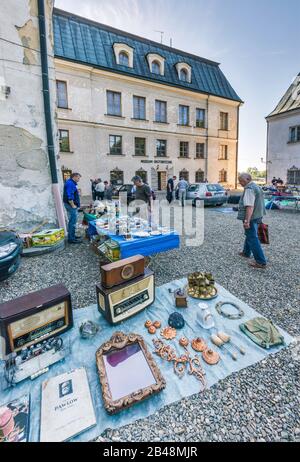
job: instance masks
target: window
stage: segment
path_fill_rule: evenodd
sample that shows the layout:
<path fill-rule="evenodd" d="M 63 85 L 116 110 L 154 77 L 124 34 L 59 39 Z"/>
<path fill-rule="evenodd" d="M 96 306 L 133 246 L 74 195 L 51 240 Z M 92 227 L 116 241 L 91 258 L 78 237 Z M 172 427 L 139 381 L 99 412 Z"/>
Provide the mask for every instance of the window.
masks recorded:
<path fill-rule="evenodd" d="M 145 156 L 146 154 L 146 139 L 144 138 L 140 138 L 136 137 L 135 140 L 135 156 Z"/>
<path fill-rule="evenodd" d="M 156 140 L 156 153 L 157 157 L 166 157 L 167 151 L 167 141 L 165 140 Z"/>
<path fill-rule="evenodd" d="M 293 167 L 287 170 L 287 183 L 291 185 L 300 185 L 300 168 L 293 166 Z"/>
<path fill-rule="evenodd" d="M 290 137 L 289 142 L 291 143 L 295 142 L 299 142 L 300 140 L 300 124 L 299 126 L 291 127 L 290 128 Z"/>
<path fill-rule="evenodd" d="M 179 124 L 181 125 L 185 125 L 185 126 L 189 125 L 189 106 L 187 106 L 179 105 Z"/>
<path fill-rule="evenodd" d="M 58 108 L 63 108 L 67 109 L 68 107 L 67 85 L 67 83 L 66 82 L 57 80 L 56 82 L 57 94 L 57 104 Z"/>
<path fill-rule="evenodd" d="M 70 152 L 70 145 L 69 134 L 69 130 L 65 130 L 59 129 L 59 140 L 60 152 Z"/>
<path fill-rule="evenodd" d="M 227 171 L 223 169 L 219 172 L 219 182 L 223 183 L 226 182 L 227 182 Z"/>
<path fill-rule="evenodd" d="M 133 68 L 133 55 L 134 49 L 127 44 L 123 43 L 114 43 L 113 46 L 116 62 L 118 65 L 122 65 L 128 67 Z"/>
<path fill-rule="evenodd" d="M 137 119 L 141 119 L 145 120 L 146 116 L 145 109 L 146 104 L 146 100 L 144 97 L 134 96 L 133 97 L 133 118 Z"/>
<path fill-rule="evenodd" d="M 228 160 L 228 146 L 226 145 L 220 145 L 219 158 L 219 160 Z"/>
<path fill-rule="evenodd" d="M 111 171 L 110 172 L 110 181 L 112 185 L 122 185 L 124 182 L 124 172 L 117 168 Z"/>
<path fill-rule="evenodd" d="M 125 66 L 129 67 L 129 57 L 127 53 L 123 51 L 119 53 L 119 64 Z"/>
<path fill-rule="evenodd" d="M 122 155 L 122 137 L 120 136 L 113 135 L 109 135 L 109 142 L 110 154 L 113 155 Z"/>
<path fill-rule="evenodd" d="M 160 63 L 157 61 L 153 61 L 151 65 L 151 71 L 152 73 L 160 75 L 161 74 Z"/>
<path fill-rule="evenodd" d="M 190 65 L 184 62 L 177 62 L 175 66 L 176 68 L 179 80 L 183 82 L 187 82 L 190 83 L 191 81 L 191 70 L 192 70 Z"/>
<path fill-rule="evenodd" d="M 155 102 L 155 121 L 158 122 L 166 123 L 167 121 L 167 103 L 163 101 L 157 100 Z"/>
<path fill-rule="evenodd" d="M 189 172 L 185 169 L 183 169 L 183 170 L 179 172 L 179 179 L 183 179 L 187 181 L 188 183 L 189 181 Z"/>
<path fill-rule="evenodd" d="M 181 69 L 180 72 L 180 80 L 186 82 L 188 81 L 188 73 L 186 69 Z"/>
<path fill-rule="evenodd" d="M 107 91 L 107 113 L 108 115 L 121 116 L 121 93 L 117 92 L 109 91 Z"/>
<path fill-rule="evenodd" d="M 196 158 L 200 159 L 204 159 L 205 157 L 205 143 L 196 143 Z"/>
<path fill-rule="evenodd" d="M 204 181 L 204 171 L 203 171 L 200 169 L 195 172 L 195 182 L 198 183 L 203 183 Z"/>
<path fill-rule="evenodd" d="M 222 112 L 220 112 L 220 129 L 223 130 L 228 130 L 228 113 Z"/>
<path fill-rule="evenodd" d="M 180 152 L 179 157 L 182 157 L 187 158 L 189 154 L 189 144 L 190 143 L 181 141 L 180 144 Z"/>
<path fill-rule="evenodd" d="M 150 72 L 155 74 L 158 75 L 164 75 L 165 63 L 165 58 L 159 54 L 157 53 L 148 53 L 146 57 L 148 62 Z"/>
<path fill-rule="evenodd" d="M 197 108 L 196 111 L 196 127 L 201 128 L 205 128 L 205 109 L 201 109 Z"/>
<path fill-rule="evenodd" d="M 139 169 L 141 170 L 138 170 L 134 173 L 137 175 L 141 177 L 144 183 L 147 183 L 147 171 L 143 169 Z"/>

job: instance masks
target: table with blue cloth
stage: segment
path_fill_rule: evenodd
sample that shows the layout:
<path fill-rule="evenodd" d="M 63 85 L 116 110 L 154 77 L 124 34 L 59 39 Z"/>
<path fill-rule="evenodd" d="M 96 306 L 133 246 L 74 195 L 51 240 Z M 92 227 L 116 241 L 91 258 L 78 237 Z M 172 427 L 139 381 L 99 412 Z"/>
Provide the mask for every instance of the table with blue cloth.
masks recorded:
<path fill-rule="evenodd" d="M 101 234 L 118 243 L 120 250 L 121 259 L 130 257 L 139 254 L 144 256 L 148 256 L 170 250 L 177 248 L 179 248 L 180 244 L 179 234 L 175 231 L 171 229 L 169 233 L 159 235 L 140 238 L 141 237 L 135 237 L 131 240 L 127 240 L 122 236 L 112 234 L 107 231 L 101 230 Z M 89 238 L 98 234 L 97 230 L 96 221 L 91 221 L 89 224 L 88 232 Z"/>

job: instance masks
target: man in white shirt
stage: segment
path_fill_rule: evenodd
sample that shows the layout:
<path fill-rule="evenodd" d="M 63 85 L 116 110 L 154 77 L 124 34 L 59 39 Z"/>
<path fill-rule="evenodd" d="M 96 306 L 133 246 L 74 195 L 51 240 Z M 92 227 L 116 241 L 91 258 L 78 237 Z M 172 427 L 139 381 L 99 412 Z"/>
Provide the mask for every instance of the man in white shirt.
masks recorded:
<path fill-rule="evenodd" d="M 105 199 L 104 198 L 105 186 L 104 182 L 100 179 L 99 180 L 95 187 L 96 197 L 96 199 L 101 200 Z"/>
<path fill-rule="evenodd" d="M 180 178 L 180 181 L 179 181 L 177 186 L 179 194 L 179 206 L 180 204 L 183 208 L 185 204 L 187 190 L 189 185 L 187 181 L 182 178 Z"/>

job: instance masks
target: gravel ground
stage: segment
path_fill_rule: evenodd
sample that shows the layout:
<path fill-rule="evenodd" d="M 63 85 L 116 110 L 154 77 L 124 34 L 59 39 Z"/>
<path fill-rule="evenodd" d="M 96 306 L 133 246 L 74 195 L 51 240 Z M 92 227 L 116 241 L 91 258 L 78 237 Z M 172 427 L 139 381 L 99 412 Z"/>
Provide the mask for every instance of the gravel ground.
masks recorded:
<path fill-rule="evenodd" d="M 166 407 L 149 417 L 117 430 L 108 429 L 99 437 L 99 441 L 236 441 L 300 441 L 300 342 L 256 364 L 232 375 L 201 394 L 197 394 Z M 224 214 L 208 207 L 205 211 L 205 238 L 202 247 L 187 247 L 183 244 L 181 249 L 158 255 L 151 265 L 155 271 L 157 286 L 181 277 L 194 270 L 205 270 L 213 273 L 217 282 L 300 340 L 300 284 L 299 280 L 300 254 L 299 227 L 300 214 L 287 211 L 270 211 L 265 221 L 269 224 L 271 245 L 265 247 L 269 263 L 266 270 L 255 270 L 247 267 L 247 261 L 236 256 L 243 242 L 243 233 L 235 214 Z M 69 246 L 62 252 L 45 256 L 23 259 L 21 267 L 14 276 L 0 284 L 0 300 L 7 300 L 62 281 L 71 291 L 74 308 L 80 308 L 95 302 L 95 284 L 99 279 L 99 268 L 98 257 L 85 244 Z"/>

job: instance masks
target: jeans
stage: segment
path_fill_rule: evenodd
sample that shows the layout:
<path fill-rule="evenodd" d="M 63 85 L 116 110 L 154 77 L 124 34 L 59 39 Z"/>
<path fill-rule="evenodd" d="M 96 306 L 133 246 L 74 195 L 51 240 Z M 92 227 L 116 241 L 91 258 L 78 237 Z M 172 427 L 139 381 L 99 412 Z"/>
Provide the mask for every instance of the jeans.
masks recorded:
<path fill-rule="evenodd" d="M 246 235 L 243 252 L 247 257 L 251 257 L 251 252 L 254 258 L 257 263 L 265 265 L 267 262 L 259 240 L 257 233 L 258 225 L 261 221 L 261 219 L 250 220 L 250 228 L 245 230 L 245 237 Z"/>
<path fill-rule="evenodd" d="M 74 241 L 75 239 L 75 234 L 77 219 L 78 213 L 78 209 L 76 208 L 72 208 L 71 205 L 64 203 L 64 205 L 67 211 L 68 217 L 68 241 Z"/>
<path fill-rule="evenodd" d="M 179 189 L 179 204 L 180 202 L 183 207 L 185 205 L 186 195 L 186 189 Z"/>
<path fill-rule="evenodd" d="M 96 198 L 97 200 L 101 200 L 101 202 L 104 198 L 104 191 L 102 192 L 96 191 Z"/>

